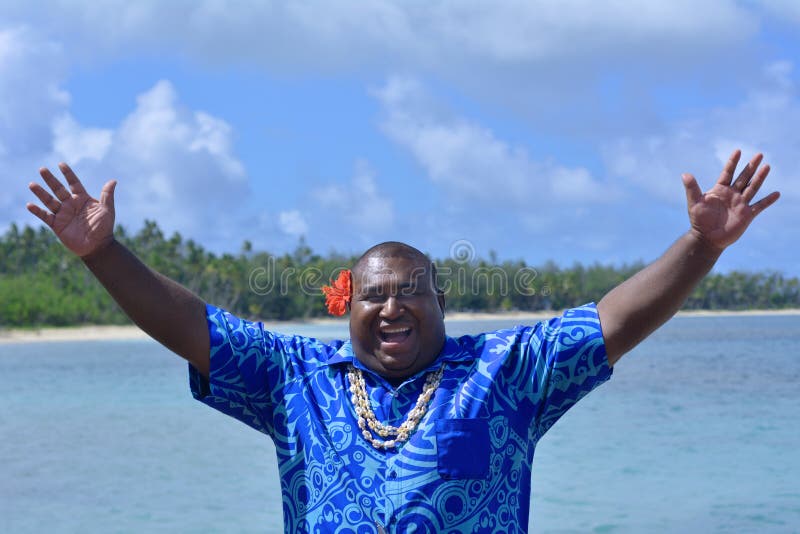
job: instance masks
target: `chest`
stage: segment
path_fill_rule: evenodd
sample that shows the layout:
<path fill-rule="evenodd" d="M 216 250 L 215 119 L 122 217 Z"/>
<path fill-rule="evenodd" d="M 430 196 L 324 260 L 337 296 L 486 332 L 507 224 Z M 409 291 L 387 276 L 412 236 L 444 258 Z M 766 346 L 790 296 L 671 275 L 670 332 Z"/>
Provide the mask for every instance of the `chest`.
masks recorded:
<path fill-rule="evenodd" d="M 404 519 L 433 525 L 452 524 L 464 525 L 479 521 L 481 512 L 507 505 L 506 496 L 519 494 L 524 503 L 532 455 L 528 431 L 511 390 L 497 377 L 484 376 L 476 366 L 457 366 L 445 372 L 422 417 L 406 442 L 397 448 L 379 449 L 362 436 L 347 377 L 334 375 L 290 389 L 286 404 L 286 431 L 276 440 L 285 499 L 294 503 L 302 501 L 307 514 L 313 515 L 339 499 L 354 514 L 346 522 L 357 523 L 356 515 L 373 524 L 398 526 Z M 424 389 L 424 379 L 395 388 L 378 380 L 364 380 L 371 410 L 381 423 L 398 427 L 406 420 Z M 517 510 L 511 505 L 507 517 L 515 517 Z"/>

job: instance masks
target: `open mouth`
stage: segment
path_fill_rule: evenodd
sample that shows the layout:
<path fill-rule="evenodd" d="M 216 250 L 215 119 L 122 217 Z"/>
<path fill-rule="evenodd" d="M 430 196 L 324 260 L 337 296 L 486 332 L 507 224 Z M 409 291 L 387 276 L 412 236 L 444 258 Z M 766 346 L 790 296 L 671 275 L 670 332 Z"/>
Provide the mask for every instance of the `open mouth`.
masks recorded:
<path fill-rule="evenodd" d="M 411 327 L 382 327 L 379 331 L 379 335 L 381 340 L 386 343 L 402 343 L 411 335 Z"/>

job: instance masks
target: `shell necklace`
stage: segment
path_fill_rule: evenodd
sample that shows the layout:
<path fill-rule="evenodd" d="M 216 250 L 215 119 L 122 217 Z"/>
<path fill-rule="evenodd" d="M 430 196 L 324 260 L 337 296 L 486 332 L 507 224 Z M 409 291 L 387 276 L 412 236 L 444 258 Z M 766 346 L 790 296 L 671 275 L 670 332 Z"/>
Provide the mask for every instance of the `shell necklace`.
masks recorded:
<path fill-rule="evenodd" d="M 404 422 L 398 427 L 386 425 L 378 421 L 371 407 L 362 371 L 350 365 L 348 369 L 348 377 L 350 384 L 351 399 L 358 418 L 358 424 L 363 436 L 376 449 L 389 449 L 394 448 L 407 441 L 426 412 L 430 401 L 441 380 L 444 368 L 444 363 L 439 369 L 428 374 L 425 383 L 414 408 L 410 411 Z M 386 439 L 390 437 L 394 439 Z"/>

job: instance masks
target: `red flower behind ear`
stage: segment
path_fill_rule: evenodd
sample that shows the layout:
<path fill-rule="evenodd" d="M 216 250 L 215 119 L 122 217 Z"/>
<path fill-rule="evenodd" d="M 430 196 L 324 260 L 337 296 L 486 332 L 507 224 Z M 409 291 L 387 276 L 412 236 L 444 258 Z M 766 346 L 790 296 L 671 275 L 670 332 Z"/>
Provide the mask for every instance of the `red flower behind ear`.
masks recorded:
<path fill-rule="evenodd" d="M 322 290 L 326 298 L 326 305 L 330 314 L 337 316 L 345 315 L 347 309 L 347 305 L 351 300 L 352 288 L 351 275 L 351 271 L 346 269 L 340 272 L 337 279 L 331 282 L 333 286 L 322 285 Z"/>

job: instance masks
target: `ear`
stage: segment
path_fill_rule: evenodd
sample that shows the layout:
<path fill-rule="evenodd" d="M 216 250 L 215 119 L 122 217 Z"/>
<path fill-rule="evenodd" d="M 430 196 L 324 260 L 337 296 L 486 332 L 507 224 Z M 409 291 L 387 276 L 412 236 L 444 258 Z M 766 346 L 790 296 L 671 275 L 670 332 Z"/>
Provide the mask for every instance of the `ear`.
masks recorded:
<path fill-rule="evenodd" d="M 437 291 L 437 299 L 443 318 L 445 315 L 446 307 L 446 303 L 445 299 L 444 292 L 440 291 Z"/>
<path fill-rule="evenodd" d="M 437 299 L 443 318 L 446 310 L 446 305 L 444 293 L 438 286 L 437 269 L 435 263 L 431 261 L 430 265 L 431 273 L 431 280 L 433 287 L 437 295 Z"/>

